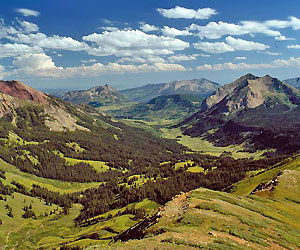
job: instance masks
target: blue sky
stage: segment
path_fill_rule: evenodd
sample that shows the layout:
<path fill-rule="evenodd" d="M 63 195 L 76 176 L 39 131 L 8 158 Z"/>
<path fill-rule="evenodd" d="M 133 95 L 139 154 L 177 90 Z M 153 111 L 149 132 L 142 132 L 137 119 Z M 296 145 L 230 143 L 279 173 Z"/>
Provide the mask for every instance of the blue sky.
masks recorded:
<path fill-rule="evenodd" d="M 78 88 L 83 89 L 107 83 L 117 88 L 122 89 L 146 84 L 204 77 L 220 83 L 228 83 L 240 76 L 249 72 L 258 75 L 269 74 L 280 79 L 285 79 L 300 76 L 300 4 L 295 0 L 278 1 L 264 0 L 229 1 L 213 0 L 149 0 L 137 1 L 112 0 L 108 1 L 90 0 L 2 0 L 0 11 L 0 79 L 19 79 L 32 86 L 41 89 L 62 88 L 71 89 Z"/>

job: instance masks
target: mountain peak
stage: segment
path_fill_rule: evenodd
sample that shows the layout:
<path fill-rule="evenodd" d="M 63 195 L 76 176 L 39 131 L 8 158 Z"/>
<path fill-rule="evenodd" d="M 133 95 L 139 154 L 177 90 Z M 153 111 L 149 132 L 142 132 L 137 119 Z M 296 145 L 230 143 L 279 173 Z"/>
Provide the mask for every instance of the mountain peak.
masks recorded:
<path fill-rule="evenodd" d="M 107 84 L 106 84 L 102 86 L 97 86 L 90 88 L 86 90 L 80 90 L 70 91 L 66 93 L 63 97 L 63 100 L 68 101 L 69 101 L 75 104 L 86 103 L 93 103 L 93 105 L 101 105 L 105 103 L 111 103 L 122 102 L 126 101 L 126 98 L 117 90 L 111 86 Z"/>
<path fill-rule="evenodd" d="M 0 92 L 10 96 L 24 100 L 29 100 L 37 103 L 41 103 L 46 104 L 49 102 L 47 97 L 44 93 L 37 90 L 25 84 L 20 81 L 13 80 L 11 81 L 0 81 Z"/>
<path fill-rule="evenodd" d="M 251 108 L 255 108 L 266 102 L 269 99 L 284 99 L 286 103 L 293 105 L 296 98 L 298 100 L 295 96 L 299 95 L 296 90 L 290 87 L 277 79 L 270 76 L 271 75 L 266 75 L 262 77 L 257 77 L 251 74 L 246 75 L 241 77 L 232 83 L 225 85 L 221 88 L 217 90 L 215 94 L 207 98 L 203 103 L 202 107 L 202 111 L 205 111 L 213 109 L 216 110 L 216 108 L 223 113 L 240 111 L 244 109 Z"/>
<path fill-rule="evenodd" d="M 204 78 L 199 79 L 185 80 L 180 80 L 174 81 L 167 83 L 154 84 L 150 84 L 137 88 L 127 89 L 120 91 L 129 99 L 139 102 L 147 102 L 158 96 L 165 95 L 183 94 L 204 96 L 205 97 L 215 92 L 218 87 L 221 86 L 217 83 L 213 82 Z"/>

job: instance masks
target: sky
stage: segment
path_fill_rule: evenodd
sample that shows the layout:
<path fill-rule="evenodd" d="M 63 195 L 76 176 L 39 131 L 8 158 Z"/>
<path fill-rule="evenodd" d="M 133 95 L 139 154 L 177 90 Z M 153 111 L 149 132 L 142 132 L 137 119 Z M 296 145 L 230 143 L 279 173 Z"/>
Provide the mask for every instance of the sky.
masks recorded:
<path fill-rule="evenodd" d="M 119 89 L 131 88 L 151 83 L 157 83 L 188 79 L 205 78 L 222 84 L 229 83 L 244 74 L 250 73 L 260 76 L 268 74 L 282 80 L 300 76 L 300 5 L 298 0 L 246 0 L 242 1 L 232 0 L 110 0 L 1 0 L 0 7 L 0 79 L 9 80 L 18 79 L 38 89 L 85 89 L 98 85 L 108 84 Z"/>

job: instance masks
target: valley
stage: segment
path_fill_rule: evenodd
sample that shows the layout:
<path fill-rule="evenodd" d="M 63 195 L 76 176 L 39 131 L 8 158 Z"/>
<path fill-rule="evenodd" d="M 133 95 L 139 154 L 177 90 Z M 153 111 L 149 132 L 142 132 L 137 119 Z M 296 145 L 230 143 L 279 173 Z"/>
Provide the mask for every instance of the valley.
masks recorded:
<path fill-rule="evenodd" d="M 23 83 L 19 86 L 28 90 L 29 95 L 15 97 L 7 110 L 3 111 L 0 121 L 0 240 L 2 249 L 31 249 L 144 249 L 146 245 L 154 249 L 194 248 L 213 249 L 223 248 L 242 249 L 246 246 L 253 249 L 272 247 L 292 249 L 300 246 L 296 236 L 300 229 L 293 221 L 299 219 L 296 211 L 298 204 L 297 192 L 299 165 L 296 143 L 289 151 L 283 151 L 274 144 L 257 147 L 251 140 L 221 141 L 216 135 L 224 130 L 223 123 L 218 121 L 219 127 L 211 127 L 191 133 L 198 125 L 198 118 L 203 121 L 202 113 L 203 105 L 213 98 L 186 94 L 164 95 L 155 98 L 146 103 L 106 103 L 96 105 L 89 100 L 74 104 L 37 91 L 47 102 L 31 98 L 31 88 Z M 297 112 L 297 92 L 287 92 L 294 97 L 289 99 L 281 94 L 280 99 L 293 110 L 284 109 L 284 113 Z M 3 82 L 1 92 L 9 97 L 11 85 L 19 87 L 17 82 Z M 240 121 L 249 123 L 243 112 L 254 112 L 256 107 L 249 107 L 241 110 Z M 217 118 L 219 108 L 217 103 L 212 105 L 213 113 Z M 211 111 L 204 110 L 204 114 L 210 119 Z M 276 185 L 269 184 L 276 178 Z M 127 242 L 120 244 L 118 238 Z M 239 111 L 234 111 L 233 120 Z M 264 129 L 268 128 L 268 123 L 264 123 Z M 234 89 L 239 88 L 240 80 Z"/>

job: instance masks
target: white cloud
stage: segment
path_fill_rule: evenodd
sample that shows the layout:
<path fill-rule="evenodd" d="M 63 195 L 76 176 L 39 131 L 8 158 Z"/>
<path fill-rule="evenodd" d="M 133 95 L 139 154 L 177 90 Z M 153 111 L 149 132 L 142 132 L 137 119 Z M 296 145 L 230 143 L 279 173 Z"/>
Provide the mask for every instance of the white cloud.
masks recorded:
<path fill-rule="evenodd" d="M 268 48 L 269 48 L 269 46 L 259 43 L 251 41 L 249 41 L 241 39 L 237 39 L 230 36 L 229 36 L 225 39 L 227 43 L 228 44 L 235 50 L 249 51 L 254 50 L 264 50 Z"/>
<path fill-rule="evenodd" d="M 225 38 L 226 42 L 212 42 L 214 43 L 208 42 L 201 42 L 195 43 L 193 44 L 195 48 L 204 51 L 204 52 L 217 54 L 222 53 L 236 51 L 243 51 L 260 50 L 264 50 L 268 48 L 269 48 L 269 46 L 259 43 L 256 42 L 233 38 L 233 37 L 230 36 Z"/>
<path fill-rule="evenodd" d="M 294 38 L 288 38 L 283 35 L 280 36 L 276 37 L 275 36 L 275 40 L 281 41 L 294 40 L 296 39 Z"/>
<path fill-rule="evenodd" d="M 106 26 L 108 27 L 101 27 L 102 30 L 109 31 L 116 31 L 120 30 L 116 27 Z"/>
<path fill-rule="evenodd" d="M 36 17 L 40 15 L 40 12 L 33 10 L 24 8 L 20 8 L 15 10 L 20 13 L 24 16 L 26 17 L 30 16 L 34 16 Z"/>
<path fill-rule="evenodd" d="M 168 57 L 168 60 L 171 62 L 188 61 L 195 60 L 197 59 L 197 55 L 176 55 Z"/>
<path fill-rule="evenodd" d="M 39 53 L 41 54 L 30 54 L 22 55 L 16 58 L 13 62 L 14 65 L 25 70 L 31 71 L 32 70 L 38 70 L 51 69 L 55 68 L 55 65 L 53 61 L 52 62 L 52 58 L 43 53 Z"/>
<path fill-rule="evenodd" d="M 207 54 L 196 54 L 199 56 L 209 58 L 207 57 L 211 57 L 211 55 Z"/>
<path fill-rule="evenodd" d="M 287 21 L 273 20 L 269 20 L 264 22 L 248 21 L 243 21 L 238 24 L 228 23 L 220 21 L 218 22 L 210 22 L 206 25 L 202 26 L 195 24 L 190 25 L 189 30 L 192 31 L 197 31 L 196 35 L 198 35 L 201 39 L 205 38 L 212 39 L 218 39 L 225 35 L 247 35 L 261 34 L 269 36 L 280 37 L 283 35 L 280 32 L 273 29 L 279 29 L 291 27 L 294 30 L 300 30 L 300 19 L 293 17 L 289 17 Z"/>
<path fill-rule="evenodd" d="M 38 25 L 35 24 L 30 22 L 25 21 L 21 21 L 19 22 L 23 29 L 24 33 L 30 33 L 37 32 L 39 29 Z"/>
<path fill-rule="evenodd" d="M 216 10 L 210 8 L 206 8 L 198 9 L 198 10 L 183 8 L 185 7 L 176 6 L 175 8 L 169 9 L 157 9 L 159 13 L 165 17 L 170 18 L 176 18 L 195 19 L 207 19 L 211 17 L 212 16 L 217 14 Z"/>
<path fill-rule="evenodd" d="M 195 48 L 203 51 L 209 53 L 213 53 L 215 54 L 229 52 L 234 51 L 234 49 L 229 45 L 223 42 L 216 42 L 212 43 L 208 42 L 198 42 L 193 44 Z"/>
<path fill-rule="evenodd" d="M 5 67 L 1 65 L 0 66 L 0 79 L 4 79 L 3 78 L 5 74 L 5 73 L 4 70 L 5 72 Z"/>
<path fill-rule="evenodd" d="M 298 44 L 294 44 L 296 45 L 288 45 L 287 48 L 294 49 L 300 49 L 300 45 Z"/>
<path fill-rule="evenodd" d="M 152 55 L 145 57 L 124 57 L 118 60 L 117 62 L 120 63 L 128 63 L 126 62 L 135 63 L 142 63 L 140 64 L 149 63 L 165 63 L 165 59 L 161 57 L 157 56 L 150 56 Z"/>
<path fill-rule="evenodd" d="M 274 56 L 278 56 L 282 54 L 278 52 L 274 52 L 266 51 L 263 53 L 269 55 Z"/>
<path fill-rule="evenodd" d="M 162 62 L 155 63 L 152 65 L 144 64 L 138 65 L 126 64 L 126 65 L 115 63 L 109 63 L 105 65 L 101 63 L 96 63 L 89 66 L 82 65 L 77 67 L 57 67 L 54 63 L 51 57 L 43 53 L 38 54 L 29 54 L 20 56 L 15 59 L 12 63 L 18 68 L 9 73 L 12 75 L 21 75 L 25 74 L 33 76 L 44 77 L 62 78 L 66 77 L 87 76 L 97 76 L 105 74 L 120 74 L 128 72 L 129 73 L 151 72 L 170 71 L 187 71 L 182 65 L 176 64 L 160 63 Z"/>
<path fill-rule="evenodd" d="M 187 30 L 179 30 L 175 28 L 166 26 L 164 26 L 162 30 L 161 30 L 164 36 L 170 37 L 183 36 L 188 36 L 192 34 Z"/>
<path fill-rule="evenodd" d="M 44 51 L 40 48 L 35 46 L 33 47 L 23 44 L 19 44 L 15 43 L 16 44 L 12 44 L 6 43 L 8 44 L 0 44 L 0 58 L 7 57 L 13 57 L 25 54 L 32 53 L 39 53 Z"/>
<path fill-rule="evenodd" d="M 200 71 L 210 71 L 231 70 L 246 70 L 253 69 L 272 68 L 293 67 L 300 68 L 300 57 L 296 58 L 295 57 L 291 57 L 287 60 L 279 59 L 275 60 L 270 63 L 251 64 L 243 63 L 239 63 L 235 64 L 231 62 L 227 62 L 222 64 L 212 64 L 214 65 L 207 64 L 198 66 L 196 69 Z"/>
<path fill-rule="evenodd" d="M 88 60 L 81 60 L 82 63 L 93 63 L 98 61 L 95 59 L 90 59 Z"/>
<path fill-rule="evenodd" d="M 159 30 L 159 28 L 153 25 L 147 24 L 145 24 L 145 23 L 141 25 L 140 28 L 142 31 L 147 32 L 155 31 Z"/>
<path fill-rule="evenodd" d="M 16 42 L 28 44 L 41 47 L 41 48 L 54 49 L 58 49 L 74 51 L 86 50 L 88 46 L 85 43 L 77 41 L 70 37 L 63 37 L 55 35 L 51 37 L 47 37 L 45 34 L 41 33 L 36 33 L 34 34 L 17 34 L 16 36 L 10 37 L 10 39 Z"/>
<path fill-rule="evenodd" d="M 235 57 L 235 60 L 246 60 L 248 58 L 244 57 Z"/>
<path fill-rule="evenodd" d="M 189 47 L 189 43 L 178 39 L 150 34 L 147 34 L 139 30 L 120 30 L 111 32 L 105 31 L 101 34 L 95 33 L 83 37 L 83 40 L 92 43 L 92 47 L 88 51 L 89 54 L 97 56 L 107 56 L 111 55 L 118 56 L 132 56 L 155 55 L 163 55 L 172 54 L 176 51 L 184 50 Z"/>

